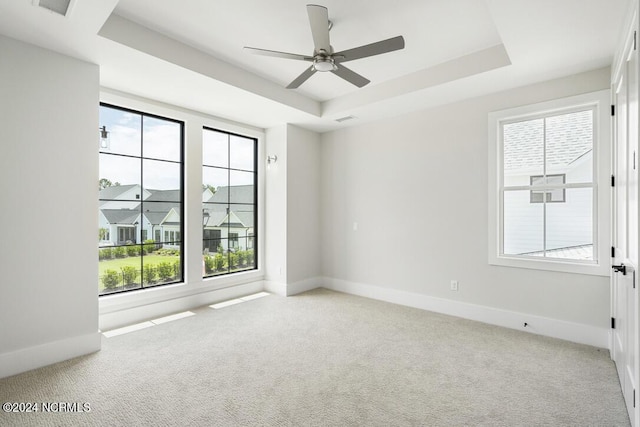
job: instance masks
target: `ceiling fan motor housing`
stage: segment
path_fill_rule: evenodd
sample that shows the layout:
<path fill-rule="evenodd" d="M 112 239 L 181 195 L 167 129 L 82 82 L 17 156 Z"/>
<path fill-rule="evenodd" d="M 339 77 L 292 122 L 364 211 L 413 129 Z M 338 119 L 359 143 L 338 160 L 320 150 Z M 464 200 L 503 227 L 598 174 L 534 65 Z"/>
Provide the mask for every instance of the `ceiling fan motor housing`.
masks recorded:
<path fill-rule="evenodd" d="M 317 71 L 322 72 L 333 71 L 337 69 L 332 53 L 333 52 L 329 53 L 322 49 L 320 51 L 315 53 L 313 63 L 313 68 Z"/>

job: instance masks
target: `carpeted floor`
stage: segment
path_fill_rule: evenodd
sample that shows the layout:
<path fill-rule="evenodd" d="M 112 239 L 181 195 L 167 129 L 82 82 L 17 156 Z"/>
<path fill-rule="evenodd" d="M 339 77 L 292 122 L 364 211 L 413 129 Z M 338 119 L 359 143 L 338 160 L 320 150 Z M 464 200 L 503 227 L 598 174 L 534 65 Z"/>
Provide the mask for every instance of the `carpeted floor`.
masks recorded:
<path fill-rule="evenodd" d="M 376 426 L 629 426 L 614 366 L 608 351 L 321 289 L 287 298 L 272 295 L 216 310 L 206 307 L 193 310 L 197 315 L 103 340 L 103 351 L 0 380 L 0 402 L 66 402 L 90 405 L 90 413 L 0 413 L 1 426 L 131 426 L 142 425 L 165 426 L 348 426 L 353 425 Z"/>

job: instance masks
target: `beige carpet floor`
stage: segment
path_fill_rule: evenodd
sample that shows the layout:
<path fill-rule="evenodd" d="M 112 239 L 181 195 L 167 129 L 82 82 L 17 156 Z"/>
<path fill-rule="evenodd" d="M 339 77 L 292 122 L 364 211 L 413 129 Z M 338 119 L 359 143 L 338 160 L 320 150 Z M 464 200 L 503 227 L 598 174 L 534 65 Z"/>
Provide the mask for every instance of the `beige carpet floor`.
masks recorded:
<path fill-rule="evenodd" d="M 100 352 L 0 380 L 0 402 L 63 402 L 89 404 L 90 413 L 0 413 L 0 425 L 7 426 L 344 426 L 629 426 L 614 366 L 606 350 L 571 343 L 321 289 L 287 298 L 272 295 L 216 310 L 206 307 L 193 310 L 197 315 L 119 336 L 104 339 Z"/>

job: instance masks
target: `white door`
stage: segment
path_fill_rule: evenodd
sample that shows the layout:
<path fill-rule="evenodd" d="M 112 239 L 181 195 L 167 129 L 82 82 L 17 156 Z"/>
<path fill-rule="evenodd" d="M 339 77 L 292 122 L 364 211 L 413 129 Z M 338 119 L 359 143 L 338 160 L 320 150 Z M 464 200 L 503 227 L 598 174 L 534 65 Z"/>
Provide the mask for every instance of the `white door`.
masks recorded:
<path fill-rule="evenodd" d="M 638 364 L 638 292 L 635 279 L 638 261 L 638 173 L 637 161 L 638 141 L 638 62 L 633 33 L 627 43 L 625 59 L 615 80 L 614 87 L 615 110 L 613 152 L 613 163 L 615 182 L 613 190 L 613 244 L 615 253 L 611 284 L 613 328 L 612 341 L 612 356 L 617 368 L 621 386 L 632 425 L 636 425 L 640 420 L 637 411 L 636 399 Z"/>

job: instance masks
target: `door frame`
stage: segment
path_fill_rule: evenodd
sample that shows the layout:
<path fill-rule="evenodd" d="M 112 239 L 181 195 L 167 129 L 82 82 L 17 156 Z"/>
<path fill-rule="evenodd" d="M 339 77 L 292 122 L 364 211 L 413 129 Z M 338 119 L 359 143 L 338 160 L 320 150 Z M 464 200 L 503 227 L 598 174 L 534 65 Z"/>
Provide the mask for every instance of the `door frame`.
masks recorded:
<path fill-rule="evenodd" d="M 629 217 L 625 217 L 625 245 L 628 241 L 633 247 L 619 252 L 617 246 L 618 228 L 618 190 L 612 186 L 611 209 L 611 241 L 616 253 L 612 261 L 618 263 L 622 262 L 630 266 L 628 273 L 631 277 L 623 276 L 619 273 L 611 273 L 610 295 L 612 327 L 619 322 L 615 318 L 618 311 L 616 304 L 621 300 L 617 292 L 623 292 L 627 295 L 620 304 L 630 312 L 627 321 L 632 331 L 624 341 L 628 347 L 622 352 L 631 355 L 622 361 L 624 366 L 617 366 L 617 373 L 624 376 L 620 379 L 623 395 L 627 389 L 626 403 L 633 426 L 640 426 L 639 382 L 640 372 L 639 322 L 638 311 L 640 304 L 638 297 L 638 286 L 635 282 L 636 270 L 638 263 L 638 214 L 638 185 L 635 177 L 635 184 L 630 187 L 633 193 L 631 198 L 628 192 L 625 198 L 632 201 L 632 209 L 625 209 Z M 626 107 L 624 113 L 628 115 L 625 124 L 626 146 L 620 148 L 618 138 L 618 111 L 612 112 L 611 141 L 611 171 L 617 182 L 627 178 L 619 176 L 617 158 L 622 149 L 626 150 L 631 140 L 635 141 L 633 148 L 634 170 L 638 168 L 635 157 L 638 150 L 638 134 L 640 118 L 637 104 L 640 97 L 640 90 L 637 85 L 640 79 L 638 61 L 639 7 L 640 0 L 633 0 L 628 20 L 615 60 L 612 67 L 611 90 L 612 106 L 618 105 L 617 89 L 631 55 L 635 55 L 635 69 L 631 70 L 637 86 L 627 91 Z M 617 332 L 612 328 L 610 335 L 610 353 L 613 360 L 619 359 L 616 346 Z M 629 393 L 629 387 L 625 385 L 624 373 L 628 366 L 632 372 L 631 382 L 634 387 L 633 393 Z M 633 109 L 628 108 L 630 99 L 636 104 Z M 634 225 L 629 229 L 629 220 L 633 216 Z M 628 161 L 631 153 L 622 153 Z M 629 169 L 629 163 L 626 163 L 625 170 Z"/>

